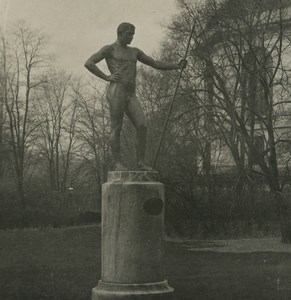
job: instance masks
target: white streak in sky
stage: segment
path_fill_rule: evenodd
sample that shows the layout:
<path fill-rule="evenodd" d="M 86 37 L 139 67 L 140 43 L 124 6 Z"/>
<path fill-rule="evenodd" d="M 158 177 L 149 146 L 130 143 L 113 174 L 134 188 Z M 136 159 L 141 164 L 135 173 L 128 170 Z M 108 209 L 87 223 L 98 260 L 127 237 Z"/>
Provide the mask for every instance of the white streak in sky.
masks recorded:
<path fill-rule="evenodd" d="M 7 0 L 6 3 L 3 4 L 3 2 L 6 0 L 2 0 L 4 1 L 1 1 L 1 7 L 4 6 L 4 13 L 3 28 L 4 39 L 6 40 L 6 33 L 7 21 L 9 8 L 10 2 L 12 0 Z"/>

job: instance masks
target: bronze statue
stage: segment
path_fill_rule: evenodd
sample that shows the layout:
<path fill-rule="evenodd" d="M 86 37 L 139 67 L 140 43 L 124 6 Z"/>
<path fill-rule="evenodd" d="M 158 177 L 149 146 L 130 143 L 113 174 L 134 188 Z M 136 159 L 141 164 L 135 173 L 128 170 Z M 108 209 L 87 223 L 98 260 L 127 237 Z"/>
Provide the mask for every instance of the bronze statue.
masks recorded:
<path fill-rule="evenodd" d="M 122 128 L 124 112 L 133 124 L 136 130 L 136 144 L 137 162 L 139 170 L 143 170 L 148 171 L 153 169 L 145 164 L 145 158 L 146 136 L 147 128 L 144 114 L 140 103 L 136 96 L 135 90 L 136 80 L 136 67 L 137 61 L 141 62 L 156 69 L 163 70 L 172 70 L 185 68 L 186 64 L 186 60 L 181 60 L 179 64 L 159 61 L 155 60 L 147 55 L 137 48 L 129 47 L 135 33 L 135 26 L 129 23 L 123 23 L 118 26 L 117 33 L 117 39 L 115 43 L 103 47 L 98 52 L 94 54 L 86 61 L 85 66 L 90 72 L 106 81 L 110 82 L 107 92 L 107 99 L 109 103 L 111 122 L 111 129 L 110 140 L 112 151 L 115 161 L 116 166 L 115 171 L 125 171 L 128 169 L 122 164 L 120 146 L 120 133 Z M 104 74 L 96 65 L 99 61 L 105 59 L 111 75 Z"/>

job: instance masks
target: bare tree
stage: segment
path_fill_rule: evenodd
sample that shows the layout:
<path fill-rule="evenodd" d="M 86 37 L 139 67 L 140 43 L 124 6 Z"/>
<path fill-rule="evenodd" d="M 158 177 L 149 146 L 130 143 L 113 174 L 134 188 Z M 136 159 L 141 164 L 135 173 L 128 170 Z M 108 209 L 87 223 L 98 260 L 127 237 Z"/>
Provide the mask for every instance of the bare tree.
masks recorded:
<path fill-rule="evenodd" d="M 3 93 L 4 103 L 7 115 L 7 120 L 10 134 L 11 156 L 11 161 L 15 175 L 19 200 L 22 208 L 26 207 L 24 184 L 26 172 L 31 169 L 31 160 L 33 156 L 33 144 L 31 138 L 33 132 L 37 126 L 31 113 L 31 106 L 33 91 L 38 87 L 41 82 L 39 75 L 41 68 L 46 66 L 47 62 L 47 58 L 44 54 L 44 49 L 46 38 L 42 33 L 31 29 L 25 23 L 18 23 L 8 36 L 2 39 L 2 54 L 3 84 Z"/>
<path fill-rule="evenodd" d="M 38 125 L 37 131 L 35 132 L 37 149 L 45 160 L 49 177 L 50 189 L 57 203 L 58 208 L 64 207 L 68 188 L 69 172 L 74 154 L 75 142 L 76 125 L 78 121 L 78 110 L 77 110 L 79 98 L 78 94 L 74 91 L 73 86 L 78 85 L 77 81 L 73 79 L 71 75 L 62 70 L 52 70 L 45 75 L 46 80 L 39 88 L 36 94 L 36 100 L 33 104 L 33 111 L 36 117 Z"/>
<path fill-rule="evenodd" d="M 95 180 L 97 192 L 101 199 L 101 189 L 102 185 L 106 180 L 108 171 L 112 165 L 109 140 L 110 128 L 109 107 L 105 96 L 105 92 L 99 82 L 92 84 L 86 84 L 86 89 L 79 90 L 78 93 L 80 99 L 78 108 L 80 112 L 80 116 L 77 128 L 78 148 L 78 157 L 86 164 L 84 164 L 87 170 L 87 175 L 93 174 Z"/>
<path fill-rule="evenodd" d="M 220 131 L 220 136 L 228 147 L 235 163 L 243 174 L 252 177 L 253 174 L 259 174 L 264 177 L 277 204 L 280 219 L 282 242 L 291 243 L 290 204 L 283 193 L 284 182 L 280 179 L 280 162 L 278 158 L 278 145 L 284 141 L 277 125 L 282 116 L 281 112 L 289 101 L 286 97 L 288 89 L 288 80 L 289 76 L 286 57 L 290 46 L 288 35 L 289 22 L 284 17 L 284 7 L 280 1 L 233 1 L 208 1 L 199 8 L 191 6 L 191 3 L 184 3 L 184 11 L 172 29 L 176 36 L 182 31 L 190 32 L 190 24 L 196 23 L 193 38 L 194 44 L 191 51 L 191 62 L 192 66 L 187 75 L 188 83 L 192 89 L 193 98 L 198 106 L 203 109 L 205 117 L 204 122 L 210 122 Z M 196 105 L 187 112 L 197 109 Z M 263 143 L 259 145 L 259 138 Z M 204 77 L 207 69 L 207 78 Z M 212 117 L 209 121 L 209 112 Z M 204 97 L 205 93 L 209 96 Z"/>

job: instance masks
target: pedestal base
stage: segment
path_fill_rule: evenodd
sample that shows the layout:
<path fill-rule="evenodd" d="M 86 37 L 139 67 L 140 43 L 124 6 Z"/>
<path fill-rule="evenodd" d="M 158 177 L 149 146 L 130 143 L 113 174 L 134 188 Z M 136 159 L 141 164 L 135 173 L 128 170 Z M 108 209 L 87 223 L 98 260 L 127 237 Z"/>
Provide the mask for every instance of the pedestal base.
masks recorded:
<path fill-rule="evenodd" d="M 100 280 L 97 287 L 92 290 L 92 300 L 154 300 L 173 300 L 173 293 L 174 289 L 169 286 L 166 280 L 162 282 L 157 283 L 139 284 L 123 284 L 107 283 Z"/>

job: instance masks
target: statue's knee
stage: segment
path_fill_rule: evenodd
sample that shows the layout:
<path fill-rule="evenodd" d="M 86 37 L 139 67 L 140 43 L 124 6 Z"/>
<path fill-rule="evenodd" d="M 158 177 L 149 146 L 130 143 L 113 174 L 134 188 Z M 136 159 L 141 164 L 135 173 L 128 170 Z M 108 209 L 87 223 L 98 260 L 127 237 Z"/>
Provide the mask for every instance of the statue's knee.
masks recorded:
<path fill-rule="evenodd" d="M 111 143 L 115 140 L 115 136 L 112 131 L 109 136 L 109 140 Z"/>
<path fill-rule="evenodd" d="M 111 142 L 117 139 L 118 138 L 119 138 L 121 130 L 122 129 L 117 128 L 115 129 L 113 129 L 110 134 L 110 140 Z"/>
<path fill-rule="evenodd" d="M 147 132 L 147 128 L 146 124 L 140 124 L 138 127 L 138 132 L 144 134 Z"/>

